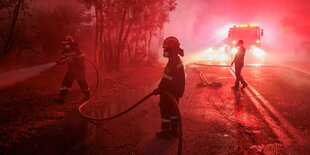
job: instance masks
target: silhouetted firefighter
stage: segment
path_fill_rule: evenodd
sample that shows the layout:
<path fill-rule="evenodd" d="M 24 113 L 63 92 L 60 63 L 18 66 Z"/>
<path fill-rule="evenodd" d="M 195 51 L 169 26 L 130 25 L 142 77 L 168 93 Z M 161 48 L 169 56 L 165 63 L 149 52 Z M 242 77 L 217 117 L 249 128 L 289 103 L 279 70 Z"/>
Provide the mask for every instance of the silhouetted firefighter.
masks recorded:
<path fill-rule="evenodd" d="M 179 47 L 180 45 L 179 41 L 174 37 L 169 37 L 164 40 L 163 47 L 164 49 L 163 56 L 169 59 L 168 63 L 165 68 L 163 78 L 162 78 L 158 88 L 154 90 L 154 94 L 158 94 L 162 91 L 166 91 L 172 94 L 176 99 L 179 103 L 179 99 L 183 96 L 185 85 L 185 76 L 183 64 L 179 56 L 178 55 L 184 56 L 183 50 Z M 160 94 L 160 100 L 159 104 L 161 115 L 162 120 L 161 125 L 161 131 L 155 134 L 158 138 L 167 139 L 171 137 L 178 137 L 178 122 L 177 111 L 172 104 L 174 104 L 166 95 Z M 171 124 L 171 130 L 169 129 Z"/>
<path fill-rule="evenodd" d="M 85 68 L 84 55 L 80 50 L 77 43 L 73 40 L 72 36 L 67 36 L 62 43 L 63 47 L 63 52 L 62 56 L 58 61 L 57 63 L 62 65 L 63 64 L 67 62 L 68 64 L 68 70 L 62 82 L 62 86 L 60 92 L 60 97 L 54 100 L 56 101 L 56 102 L 64 104 L 65 102 L 66 97 L 69 91 L 69 90 L 72 86 L 74 79 L 76 79 L 82 91 L 85 95 L 85 99 L 82 100 L 85 101 L 89 99 L 90 97 L 90 92 L 87 81 L 86 82 L 85 72 Z"/>
<path fill-rule="evenodd" d="M 238 50 L 232 63 L 231 64 L 231 65 L 235 64 L 235 74 L 236 78 L 235 85 L 231 88 L 237 91 L 239 88 L 239 81 L 242 81 L 240 82 L 244 85 L 240 88 L 243 89 L 249 85 L 244 81 L 244 80 L 241 74 L 241 71 L 244 65 L 244 58 L 246 51 L 244 47 L 243 46 L 243 41 L 241 40 L 239 40 L 237 46 Z"/>

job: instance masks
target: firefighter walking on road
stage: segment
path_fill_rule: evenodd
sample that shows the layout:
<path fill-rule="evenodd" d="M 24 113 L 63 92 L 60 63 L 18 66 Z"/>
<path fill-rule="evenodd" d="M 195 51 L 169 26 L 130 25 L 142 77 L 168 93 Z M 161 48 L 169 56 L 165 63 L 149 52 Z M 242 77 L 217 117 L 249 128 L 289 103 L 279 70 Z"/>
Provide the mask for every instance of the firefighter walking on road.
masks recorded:
<path fill-rule="evenodd" d="M 178 122 L 177 109 L 174 108 L 173 101 L 170 100 L 169 97 L 159 93 L 162 91 L 166 91 L 172 94 L 178 102 L 183 95 L 185 86 L 185 76 L 183 64 L 179 56 L 179 55 L 184 56 L 183 49 L 179 48 L 180 44 L 176 37 L 169 37 L 164 40 L 163 47 L 164 51 L 163 56 L 169 59 L 168 63 L 164 70 L 164 74 L 162 78 L 158 88 L 154 90 L 154 94 L 160 94 L 160 100 L 159 104 L 161 115 L 162 122 L 161 123 L 161 131 L 155 134 L 157 137 L 163 139 L 170 139 L 170 137 L 178 138 Z"/>
<path fill-rule="evenodd" d="M 243 89 L 248 86 L 248 85 L 243 78 L 241 74 L 241 71 L 244 65 L 244 58 L 246 50 L 245 49 L 243 46 L 243 41 L 241 40 L 239 40 L 237 46 L 238 50 L 232 63 L 231 64 L 231 65 L 235 64 L 235 74 L 236 78 L 235 85 L 231 88 L 235 90 L 235 91 L 239 90 L 239 81 L 241 82 L 243 86 L 240 88 Z"/>
<path fill-rule="evenodd" d="M 54 100 L 56 101 L 56 102 L 64 104 L 65 100 L 70 88 L 71 88 L 74 80 L 76 79 L 85 96 L 86 97 L 82 100 L 84 101 L 88 100 L 90 97 L 90 92 L 87 81 L 86 82 L 85 70 L 84 55 L 80 50 L 77 43 L 73 40 L 72 36 L 67 36 L 62 43 L 63 47 L 63 51 L 62 56 L 57 62 L 59 64 L 63 64 L 67 62 L 68 64 L 68 70 L 62 82 L 62 86 L 60 90 L 60 97 Z"/>

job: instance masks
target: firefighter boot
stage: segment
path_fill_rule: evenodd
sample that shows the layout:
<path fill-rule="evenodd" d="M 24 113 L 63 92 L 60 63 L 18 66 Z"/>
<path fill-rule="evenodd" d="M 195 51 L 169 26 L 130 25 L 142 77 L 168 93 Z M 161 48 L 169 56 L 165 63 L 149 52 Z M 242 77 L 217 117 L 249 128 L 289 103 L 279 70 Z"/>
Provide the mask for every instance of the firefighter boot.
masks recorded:
<path fill-rule="evenodd" d="M 178 138 L 178 119 L 172 119 L 171 122 L 171 128 L 170 133 L 171 137 Z"/>
<path fill-rule="evenodd" d="M 162 139 L 166 139 L 166 140 L 170 139 L 169 129 L 170 127 L 170 121 L 169 123 L 167 122 L 162 122 L 161 128 L 163 129 L 161 131 L 156 133 L 156 137 Z"/>
<path fill-rule="evenodd" d="M 238 91 L 239 90 L 239 86 L 232 86 L 231 89 L 235 90 L 233 91 Z"/>
<path fill-rule="evenodd" d="M 69 89 L 62 88 L 60 92 L 60 97 L 59 97 L 56 99 L 53 100 L 57 103 L 64 104 L 65 104 L 65 100 L 67 95 L 69 91 Z"/>
<path fill-rule="evenodd" d="M 53 100 L 56 101 L 54 102 L 61 104 L 65 104 L 65 97 L 61 96 Z"/>
<path fill-rule="evenodd" d="M 248 86 L 247 82 L 246 84 L 245 82 L 241 88 L 242 90 Z"/>
<path fill-rule="evenodd" d="M 82 90 L 84 95 L 85 95 L 85 98 L 81 100 L 84 102 L 90 99 L 90 89 L 88 88 L 89 89 L 84 89 Z"/>

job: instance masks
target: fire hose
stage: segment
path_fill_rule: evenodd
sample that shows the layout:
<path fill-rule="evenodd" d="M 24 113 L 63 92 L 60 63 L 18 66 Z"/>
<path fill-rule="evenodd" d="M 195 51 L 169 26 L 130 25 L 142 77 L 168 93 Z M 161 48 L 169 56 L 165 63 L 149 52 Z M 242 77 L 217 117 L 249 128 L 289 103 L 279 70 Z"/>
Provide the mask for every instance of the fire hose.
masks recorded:
<path fill-rule="evenodd" d="M 89 100 L 86 101 L 80 105 L 78 109 L 80 114 L 85 118 L 92 123 L 96 124 L 97 121 L 105 121 L 114 119 L 119 117 L 129 112 L 135 108 L 140 105 L 155 94 L 153 93 L 151 93 L 147 95 L 143 98 L 137 102 L 132 106 L 120 113 L 110 117 L 104 118 L 99 118 L 90 116 L 86 114 L 82 111 L 83 107 L 87 104 L 95 97 L 97 90 L 99 86 L 100 76 L 98 68 L 95 63 L 91 60 L 87 58 L 84 59 L 89 62 L 95 68 L 97 75 L 97 83 L 93 93 Z M 178 155 L 181 155 L 182 153 L 183 134 L 182 129 L 182 123 L 181 118 L 180 111 L 178 107 L 178 103 L 174 96 L 170 93 L 166 91 L 160 91 L 160 94 L 166 96 L 172 101 L 173 105 L 177 112 L 178 118 L 179 141 L 178 148 Z"/>
<path fill-rule="evenodd" d="M 99 70 L 97 66 L 93 61 L 88 58 L 85 57 L 84 59 L 91 64 L 94 68 L 96 72 L 97 76 L 97 82 L 95 87 L 93 93 L 90 98 L 83 103 L 79 106 L 79 111 L 81 114 L 81 115 L 85 117 L 82 113 L 81 109 L 94 98 L 96 94 L 99 87 L 100 81 L 100 74 Z"/>

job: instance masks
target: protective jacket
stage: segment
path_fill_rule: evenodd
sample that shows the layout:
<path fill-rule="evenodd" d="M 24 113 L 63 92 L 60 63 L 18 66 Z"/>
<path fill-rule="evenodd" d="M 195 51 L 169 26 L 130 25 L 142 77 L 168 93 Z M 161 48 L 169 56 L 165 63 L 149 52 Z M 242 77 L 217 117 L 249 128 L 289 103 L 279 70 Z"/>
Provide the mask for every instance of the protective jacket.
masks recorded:
<path fill-rule="evenodd" d="M 84 59 L 84 55 L 80 50 L 77 43 L 71 43 L 70 46 L 72 46 L 68 49 L 64 49 L 62 53 L 61 59 L 59 60 L 63 60 L 69 58 L 73 58 L 71 59 L 73 60 L 68 62 L 69 66 L 77 65 L 78 60 L 82 58 L 83 59 Z"/>
<path fill-rule="evenodd" d="M 164 72 L 163 76 L 159 85 L 159 89 L 167 91 L 171 93 L 178 99 L 182 97 L 184 92 L 185 84 L 185 76 L 183 64 L 179 56 L 176 55 L 171 58 L 169 58 L 169 60 L 164 70 Z"/>
<path fill-rule="evenodd" d="M 235 63 L 235 66 L 243 67 L 244 65 L 244 59 L 245 53 L 246 51 L 244 47 L 240 47 L 237 52 L 235 56 L 235 61 L 234 59 Z"/>
<path fill-rule="evenodd" d="M 242 84 L 244 85 L 242 86 L 246 86 L 247 84 L 243 78 L 241 74 L 241 71 L 244 65 L 244 58 L 246 50 L 245 49 L 242 45 L 238 50 L 238 51 L 235 56 L 234 63 L 235 61 L 235 73 L 236 79 L 234 88 L 239 88 L 239 82 L 240 80 Z"/>

